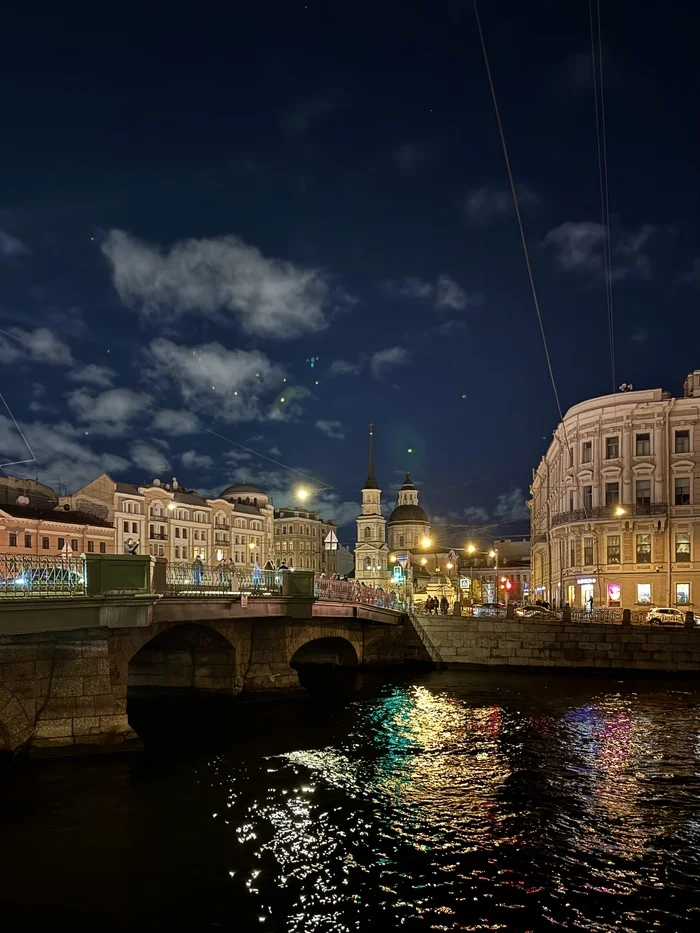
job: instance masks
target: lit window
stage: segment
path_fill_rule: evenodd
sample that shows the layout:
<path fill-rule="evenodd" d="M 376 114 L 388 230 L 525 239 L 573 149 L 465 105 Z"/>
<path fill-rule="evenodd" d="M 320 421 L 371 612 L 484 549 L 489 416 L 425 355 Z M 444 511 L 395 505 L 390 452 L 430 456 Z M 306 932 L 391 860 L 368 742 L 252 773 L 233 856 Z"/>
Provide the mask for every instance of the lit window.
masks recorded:
<path fill-rule="evenodd" d="M 651 502 L 651 480 L 647 479 L 636 481 L 635 496 L 636 505 L 641 506 L 649 505 Z"/>
<path fill-rule="evenodd" d="M 637 604 L 642 605 L 647 605 L 651 604 L 651 584 L 647 583 L 637 584 Z"/>
<path fill-rule="evenodd" d="M 690 602 L 690 583 L 676 583 L 676 604 L 681 605 L 688 605 Z"/>
<path fill-rule="evenodd" d="M 620 564 L 620 535 L 611 535 L 607 537 L 607 564 Z"/>
<path fill-rule="evenodd" d="M 651 563 L 651 534 L 636 534 L 636 563 Z"/>
<path fill-rule="evenodd" d="M 689 562 L 691 558 L 690 553 L 690 533 L 676 533 L 675 538 L 675 558 L 676 562 Z"/>
<path fill-rule="evenodd" d="M 621 588 L 619 584 L 613 583 L 607 585 L 608 607 L 619 607 L 621 596 Z"/>
<path fill-rule="evenodd" d="M 619 482 L 607 482 L 605 485 L 605 503 L 607 507 L 617 506 L 619 503 Z"/>

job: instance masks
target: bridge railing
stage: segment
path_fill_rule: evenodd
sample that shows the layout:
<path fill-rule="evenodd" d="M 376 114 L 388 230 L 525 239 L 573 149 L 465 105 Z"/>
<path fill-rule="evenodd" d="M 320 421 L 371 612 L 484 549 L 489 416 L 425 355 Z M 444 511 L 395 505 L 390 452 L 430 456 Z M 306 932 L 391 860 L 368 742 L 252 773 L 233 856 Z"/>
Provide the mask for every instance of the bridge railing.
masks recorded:
<path fill-rule="evenodd" d="M 81 596 L 86 594 L 87 576 L 84 558 L 59 555 L 26 555 L 2 553 L 0 557 L 0 598 L 35 598 Z"/>
<path fill-rule="evenodd" d="M 315 578 L 315 596 L 320 599 L 336 600 L 399 610 L 407 610 L 407 604 L 403 597 L 392 590 L 385 590 L 380 587 L 369 587 L 357 581 L 344 581 L 330 578 L 317 574 Z"/>
<path fill-rule="evenodd" d="M 224 596 L 242 594 L 257 596 L 279 595 L 282 591 L 280 573 L 276 571 L 242 569 L 234 567 L 198 565 L 187 563 L 178 563 L 168 562 L 165 571 L 165 595 L 198 596 Z"/>

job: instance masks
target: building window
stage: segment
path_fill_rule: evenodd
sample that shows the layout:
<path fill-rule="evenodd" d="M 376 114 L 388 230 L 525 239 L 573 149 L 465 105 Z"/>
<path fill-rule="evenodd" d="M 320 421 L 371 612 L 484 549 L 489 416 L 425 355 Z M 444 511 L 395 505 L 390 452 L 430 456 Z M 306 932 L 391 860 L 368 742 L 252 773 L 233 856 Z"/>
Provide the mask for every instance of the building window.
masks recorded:
<path fill-rule="evenodd" d="M 399 547 L 404 547 L 405 545 L 405 540 L 403 535 L 399 537 Z"/>
<path fill-rule="evenodd" d="M 569 447 L 569 467 L 573 467 L 574 465 L 574 451 L 573 447 Z"/>
<path fill-rule="evenodd" d="M 182 531 L 182 537 L 183 539 L 187 539 L 188 537 L 188 530 L 187 528 L 183 528 Z"/>
<path fill-rule="evenodd" d="M 690 453 L 690 434 L 689 430 L 677 430 L 675 433 L 675 453 Z"/>
<path fill-rule="evenodd" d="M 569 493 L 569 511 L 573 513 L 574 507 L 574 494 L 571 490 Z"/>
<path fill-rule="evenodd" d="M 60 552 L 64 549 L 65 545 L 65 539 L 61 537 L 59 537 L 57 541 L 57 548 Z"/>
<path fill-rule="evenodd" d="M 607 585 L 607 589 L 608 607 L 619 607 L 621 598 L 621 589 L 620 584 L 612 583 Z"/>
<path fill-rule="evenodd" d="M 688 605 L 690 602 L 690 583 L 676 583 L 676 605 Z"/>
<path fill-rule="evenodd" d="M 594 563 L 594 541 L 593 537 L 584 537 L 584 566 L 592 566 Z"/>
<path fill-rule="evenodd" d="M 187 559 L 188 553 L 187 548 L 183 546 L 182 551 L 182 557 L 183 559 Z"/>
<path fill-rule="evenodd" d="M 647 583 L 637 584 L 637 604 L 642 605 L 651 605 L 651 584 Z"/>
<path fill-rule="evenodd" d="M 42 537 L 42 549 L 49 549 L 50 544 L 49 542 L 49 538 L 47 537 Z"/>
<path fill-rule="evenodd" d="M 138 531 L 138 523 L 134 522 L 133 522 L 131 527 L 132 533 L 137 533 Z"/>
<path fill-rule="evenodd" d="M 365 570 L 371 570 L 372 568 L 372 564 L 371 559 L 370 557 L 366 557 L 365 560 Z"/>
<path fill-rule="evenodd" d="M 94 547 L 94 541 L 88 541 L 87 544 L 87 549 L 89 553 L 94 553 L 95 548 Z"/>
<path fill-rule="evenodd" d="M 368 540 L 371 536 L 371 531 L 369 527 L 364 528 L 364 538 Z"/>
<path fill-rule="evenodd" d="M 101 554 L 105 554 L 106 552 L 106 543 L 104 542 L 100 542 L 99 546 L 99 550 Z"/>
<path fill-rule="evenodd" d="M 206 532 L 204 531 L 202 531 L 200 535 L 200 538 L 202 542 L 206 543 L 207 538 L 206 537 Z"/>
<path fill-rule="evenodd" d="M 619 482 L 607 482 L 605 485 L 605 505 L 609 507 L 619 505 Z"/>
<path fill-rule="evenodd" d="M 651 504 L 651 479 L 645 479 L 643 480 L 637 480 L 635 490 L 635 500 L 637 505 L 643 506 Z"/>
<path fill-rule="evenodd" d="M 651 534 L 636 534 L 636 562 L 644 564 L 651 563 Z"/>
<path fill-rule="evenodd" d="M 605 459 L 615 459 L 619 457 L 619 436 L 612 436 L 610 437 L 606 437 L 605 442 Z"/>
<path fill-rule="evenodd" d="M 12 547 L 17 547 L 17 534 L 15 533 L 10 533 L 9 536 L 9 546 Z"/>
<path fill-rule="evenodd" d="M 588 463 L 592 462 L 592 441 L 587 441 L 582 443 L 582 458 L 581 456 L 582 463 Z"/>
<path fill-rule="evenodd" d="M 620 564 L 620 535 L 611 535 L 607 537 L 607 564 Z"/>
<path fill-rule="evenodd" d="M 685 476 L 683 477 L 676 477 L 674 481 L 675 495 L 675 505 L 690 505 L 690 477 Z"/>
<path fill-rule="evenodd" d="M 675 562 L 689 562 L 691 558 L 690 549 L 690 533 L 676 533 L 675 538 Z"/>
<path fill-rule="evenodd" d="M 635 449 L 636 456 L 650 456 L 650 433 L 640 433 L 636 435 L 636 451 Z"/>
<path fill-rule="evenodd" d="M 588 485 L 583 487 L 583 506 L 584 510 L 589 511 L 592 509 L 592 485 Z"/>
<path fill-rule="evenodd" d="M 576 563 L 576 548 L 575 541 L 571 539 L 570 543 L 569 554 L 569 566 L 574 567 Z"/>
<path fill-rule="evenodd" d="M 32 544 L 32 538 L 30 534 L 25 534 L 24 537 L 24 547 L 27 548 L 31 548 Z"/>
<path fill-rule="evenodd" d="M 129 522 L 127 521 L 123 521 L 123 531 L 126 533 L 130 532 L 129 531 Z"/>
<path fill-rule="evenodd" d="M 179 559 L 180 555 L 180 548 L 179 546 L 175 546 L 175 557 Z"/>
<path fill-rule="evenodd" d="M 76 539 L 71 539 L 71 549 L 76 552 L 78 551 L 78 540 Z"/>
<path fill-rule="evenodd" d="M 175 536 L 176 538 L 180 538 L 180 529 L 181 528 L 177 527 L 175 529 Z"/>

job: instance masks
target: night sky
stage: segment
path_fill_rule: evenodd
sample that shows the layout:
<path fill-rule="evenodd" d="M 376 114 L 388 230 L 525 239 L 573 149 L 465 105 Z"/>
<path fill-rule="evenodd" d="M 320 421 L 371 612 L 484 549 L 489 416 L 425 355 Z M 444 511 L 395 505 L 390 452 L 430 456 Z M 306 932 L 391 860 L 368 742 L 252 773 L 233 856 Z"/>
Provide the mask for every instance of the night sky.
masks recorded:
<path fill-rule="evenodd" d="M 201 4 L 87 8 L 4 13 L 1 96 L 4 133 L 0 156 L 0 331 L 0 463 L 32 459 L 9 411 L 26 435 L 37 461 L 4 467 L 71 490 L 104 470 L 121 480 L 171 479 L 213 495 L 235 480 L 251 480 L 269 490 L 277 506 L 289 504 L 301 471 L 323 483 L 312 504 L 345 527 L 340 541 L 352 541 L 367 452 L 367 422 L 376 424 L 376 474 L 389 506 L 407 468 L 421 488 L 421 505 L 453 526 L 443 534 L 462 545 L 472 523 L 503 536 L 526 529 L 528 483 L 558 421 L 472 5 L 439 2 Z M 602 3 L 602 41 L 615 346 L 615 382 L 680 391 L 686 373 L 699 366 L 697 305 L 700 297 L 696 43 L 698 20 L 691 4 L 662 7 L 622 0 Z M 480 12 L 561 405 L 612 391 L 588 2 L 481 3 Z"/>

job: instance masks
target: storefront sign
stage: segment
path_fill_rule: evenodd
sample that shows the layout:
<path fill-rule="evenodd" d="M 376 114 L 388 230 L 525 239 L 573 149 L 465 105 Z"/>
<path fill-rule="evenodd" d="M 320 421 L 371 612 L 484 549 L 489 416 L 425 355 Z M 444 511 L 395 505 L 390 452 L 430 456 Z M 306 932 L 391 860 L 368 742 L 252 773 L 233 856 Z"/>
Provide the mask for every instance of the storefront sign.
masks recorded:
<path fill-rule="evenodd" d="M 596 578 L 579 578 L 576 582 L 580 585 L 588 585 L 596 583 Z"/>

